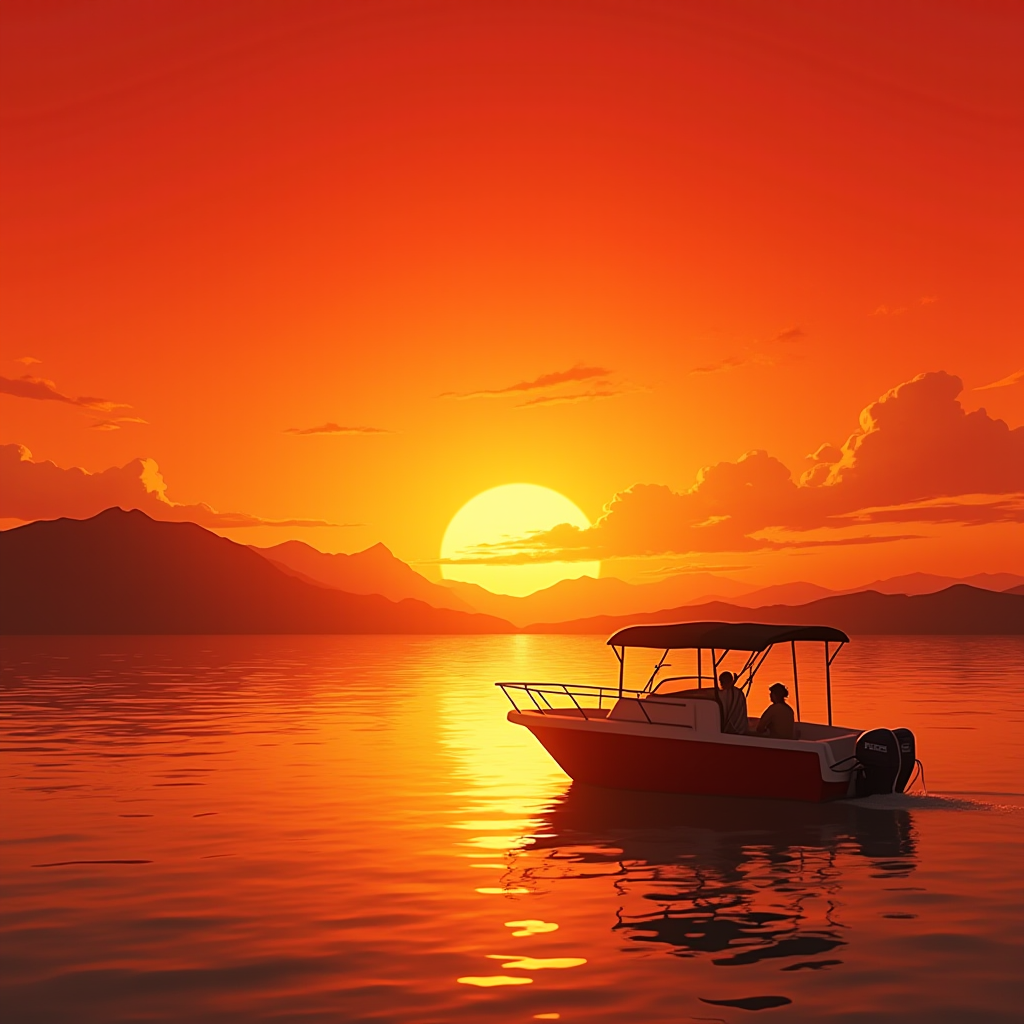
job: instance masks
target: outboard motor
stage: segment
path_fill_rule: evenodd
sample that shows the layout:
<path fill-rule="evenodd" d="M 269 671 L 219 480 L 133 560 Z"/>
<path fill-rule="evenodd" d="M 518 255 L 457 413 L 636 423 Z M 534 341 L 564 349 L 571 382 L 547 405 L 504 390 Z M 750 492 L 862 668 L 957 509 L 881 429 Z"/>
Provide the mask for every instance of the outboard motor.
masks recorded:
<path fill-rule="evenodd" d="M 892 731 L 898 741 L 901 757 L 901 766 L 895 782 L 895 792 L 904 793 L 916 763 L 916 748 L 915 737 L 911 730 L 904 728 L 898 728 Z"/>
<path fill-rule="evenodd" d="M 857 797 L 877 794 L 890 794 L 894 792 L 897 780 L 901 773 L 902 760 L 899 740 L 891 730 L 880 728 L 863 732 L 858 739 L 855 750 L 855 756 L 859 765 L 856 781 L 856 793 Z M 914 761 L 910 761 L 911 769 Z"/>

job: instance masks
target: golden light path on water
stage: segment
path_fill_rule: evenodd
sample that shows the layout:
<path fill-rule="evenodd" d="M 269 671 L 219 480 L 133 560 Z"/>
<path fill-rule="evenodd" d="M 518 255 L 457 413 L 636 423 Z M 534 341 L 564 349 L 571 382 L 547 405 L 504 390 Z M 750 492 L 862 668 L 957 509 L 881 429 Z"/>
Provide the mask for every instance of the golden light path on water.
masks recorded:
<path fill-rule="evenodd" d="M 470 848 L 464 856 L 475 861 L 472 867 L 502 871 L 506 878 L 522 852 L 531 845 L 543 821 L 542 813 L 565 789 L 568 781 L 537 743 L 509 724 L 503 716 L 495 716 L 494 689 L 471 686 L 442 694 L 439 704 L 439 741 L 456 760 L 454 773 L 467 787 L 454 794 L 463 800 L 466 819 L 453 824 L 453 828 L 473 834 L 459 843 Z M 578 956 L 541 957 L 498 952 L 486 954 L 486 959 L 500 961 L 502 970 L 560 970 L 584 966 L 588 959 Z M 514 637 L 511 641 L 507 670 L 510 678 L 528 677 L 537 670 L 527 637 Z M 529 984 L 534 979 L 520 975 L 482 974 L 457 978 L 459 984 L 488 988 Z M 523 939 L 558 931 L 558 923 L 534 919 L 506 921 L 511 937 Z M 498 886 L 476 886 L 476 893 L 503 897 L 530 894 L 530 886 L 506 883 Z M 505 861 L 495 864 L 492 854 L 499 851 L 505 855 Z"/>

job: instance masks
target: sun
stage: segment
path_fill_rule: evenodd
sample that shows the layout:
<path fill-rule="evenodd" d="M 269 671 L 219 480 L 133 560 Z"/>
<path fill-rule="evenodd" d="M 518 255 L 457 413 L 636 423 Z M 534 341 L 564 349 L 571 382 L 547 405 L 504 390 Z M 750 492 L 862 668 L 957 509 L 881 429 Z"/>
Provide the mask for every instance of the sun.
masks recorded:
<path fill-rule="evenodd" d="M 492 488 L 479 494 L 464 505 L 451 520 L 444 535 L 441 546 L 441 559 L 456 559 L 477 553 L 478 546 L 495 544 L 516 539 L 566 523 L 584 530 L 591 525 L 585 514 L 572 501 L 553 489 L 528 483 L 513 483 Z M 599 577 L 600 561 L 574 562 L 559 561 L 526 565 L 465 565 L 442 563 L 441 569 L 443 578 L 477 584 L 495 593 L 524 596 L 564 580 L 584 576 Z"/>

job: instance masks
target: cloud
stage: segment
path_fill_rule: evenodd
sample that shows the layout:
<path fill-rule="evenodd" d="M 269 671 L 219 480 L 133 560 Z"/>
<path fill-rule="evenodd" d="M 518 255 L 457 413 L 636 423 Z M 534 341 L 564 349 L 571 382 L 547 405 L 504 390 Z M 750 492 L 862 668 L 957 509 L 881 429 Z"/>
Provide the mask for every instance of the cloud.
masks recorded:
<path fill-rule="evenodd" d="M 121 424 L 148 424 L 148 421 L 139 417 L 117 417 L 113 419 L 99 420 L 94 422 L 89 426 L 93 429 L 108 431 L 121 429 Z"/>
<path fill-rule="evenodd" d="M 914 534 L 863 533 L 863 528 L 896 523 L 961 523 L 967 525 L 1020 521 L 1024 500 L 1024 427 L 1012 429 L 983 410 L 967 413 L 957 399 L 964 388 L 959 378 L 943 372 L 925 373 L 885 393 L 861 412 L 859 425 L 842 446 L 822 444 L 811 457 L 814 464 L 797 482 L 782 461 L 759 449 L 700 470 L 692 487 L 681 493 L 659 484 L 637 484 L 615 495 L 592 527 L 583 531 L 567 524 L 471 553 L 476 561 L 524 562 L 546 560 L 580 560 L 882 543 L 913 538 Z M 812 531 L 824 530 L 834 536 L 811 536 Z"/>
<path fill-rule="evenodd" d="M 330 422 L 319 426 L 307 428 L 286 428 L 284 432 L 302 436 L 327 434 L 344 435 L 376 435 L 392 433 L 390 431 L 382 428 L 363 426 L 344 426 Z"/>
<path fill-rule="evenodd" d="M 892 306 L 883 304 L 878 306 L 870 315 L 873 316 L 900 316 L 910 311 L 909 306 Z M 926 306 L 934 304 L 939 301 L 937 296 L 933 295 L 926 295 L 920 297 L 917 303 L 918 306 Z"/>
<path fill-rule="evenodd" d="M 16 358 L 14 361 L 21 363 L 27 367 L 34 364 L 41 364 L 41 360 L 29 355 Z"/>
<path fill-rule="evenodd" d="M 127 404 L 114 402 L 103 398 L 87 396 L 73 397 L 60 393 L 52 381 L 27 375 L 14 379 L 0 375 L 0 393 L 7 394 L 16 397 L 47 401 L 54 401 L 97 411 L 109 412 L 119 408 L 130 408 Z"/>
<path fill-rule="evenodd" d="M 715 362 L 695 367 L 688 371 L 689 375 L 702 375 L 722 372 L 749 365 L 771 366 L 792 357 L 792 353 L 784 353 L 778 349 L 773 350 L 773 346 L 782 345 L 791 345 L 801 341 L 807 337 L 806 333 L 798 324 L 777 332 L 765 341 L 756 342 L 752 345 L 745 348 L 742 353 L 730 355 Z"/>
<path fill-rule="evenodd" d="M 572 403 L 582 401 L 610 398 L 626 393 L 629 389 L 616 389 L 605 388 L 601 389 L 592 389 L 580 392 L 574 392 L 558 395 L 539 396 L 528 400 L 520 404 L 517 408 L 526 408 L 538 405 L 565 403 Z"/>
<path fill-rule="evenodd" d="M 994 498 L 989 495 L 963 496 L 956 499 L 942 499 L 860 510 L 840 517 L 848 523 L 864 524 L 909 522 L 926 523 L 953 523 L 968 526 L 986 525 L 999 522 L 1024 523 L 1024 495 L 1013 495 L 1003 498 Z"/>
<path fill-rule="evenodd" d="M 578 364 L 566 370 L 544 374 L 531 380 L 519 382 L 502 388 L 459 393 L 455 392 L 444 393 L 440 397 L 463 399 L 498 397 L 522 394 L 554 387 L 568 383 L 577 383 L 609 377 L 614 371 L 600 367 L 591 367 Z"/>
<path fill-rule="evenodd" d="M 842 446 L 842 457 L 832 465 L 821 486 L 832 493 L 832 501 L 848 510 L 969 494 L 1003 495 L 1024 491 L 1024 426 L 1011 430 L 1004 421 L 990 417 L 983 408 L 967 414 L 957 399 L 964 387 L 960 378 L 944 372 L 925 373 L 887 392 L 860 413 L 860 426 Z"/>
<path fill-rule="evenodd" d="M 769 342 L 793 342 L 798 341 L 806 337 L 806 333 L 798 326 L 794 326 L 781 331 L 771 338 Z"/>
<path fill-rule="evenodd" d="M 1008 387 L 1020 383 L 1024 380 L 1024 369 L 1021 369 L 999 380 L 973 389 L 975 391 L 980 391 Z"/>
<path fill-rule="evenodd" d="M 109 507 L 118 506 L 126 510 L 140 509 L 155 519 L 169 521 L 190 521 L 206 527 L 220 528 L 266 526 L 310 527 L 353 525 L 331 523 L 319 520 L 268 520 L 246 513 L 218 512 L 205 504 L 188 505 L 171 502 L 166 495 L 166 485 L 155 461 L 151 459 L 136 459 L 121 467 L 115 467 L 93 474 L 79 468 L 62 468 L 49 461 L 34 461 L 29 449 L 17 444 L 0 445 L 0 517 L 29 521 L 64 517 L 78 519 L 89 518 Z"/>
<path fill-rule="evenodd" d="M 715 373 L 741 366 L 753 361 L 752 357 L 748 355 L 741 356 L 733 355 L 714 363 L 692 368 L 689 372 L 690 375 L 698 375 Z"/>
<path fill-rule="evenodd" d="M 642 577 L 649 577 L 657 579 L 672 578 L 686 575 L 706 573 L 740 572 L 752 568 L 751 564 L 728 563 L 700 563 L 696 564 L 675 564 L 665 565 L 655 568 L 641 570 L 639 574 Z"/>

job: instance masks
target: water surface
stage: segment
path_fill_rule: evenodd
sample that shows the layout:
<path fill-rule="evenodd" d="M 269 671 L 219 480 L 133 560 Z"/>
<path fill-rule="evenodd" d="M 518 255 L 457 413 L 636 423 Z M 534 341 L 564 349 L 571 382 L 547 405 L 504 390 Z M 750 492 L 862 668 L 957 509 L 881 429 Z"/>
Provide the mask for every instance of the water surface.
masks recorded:
<path fill-rule="evenodd" d="M 1021 1004 L 1024 708 L 1020 684 L 1024 647 L 1020 639 L 859 638 L 835 663 L 836 721 L 856 725 L 910 725 L 917 734 L 930 794 L 817 806 L 616 793 L 572 785 L 527 732 L 509 724 L 495 678 L 611 681 L 616 663 L 599 637 L 512 636 L 471 638 L 312 637 L 8 638 L 3 643 L 2 993 L 6 1021 L 722 1021 L 1018 1021 Z M 801 678 L 805 717 L 818 717 L 823 703 L 811 664 Z"/>

